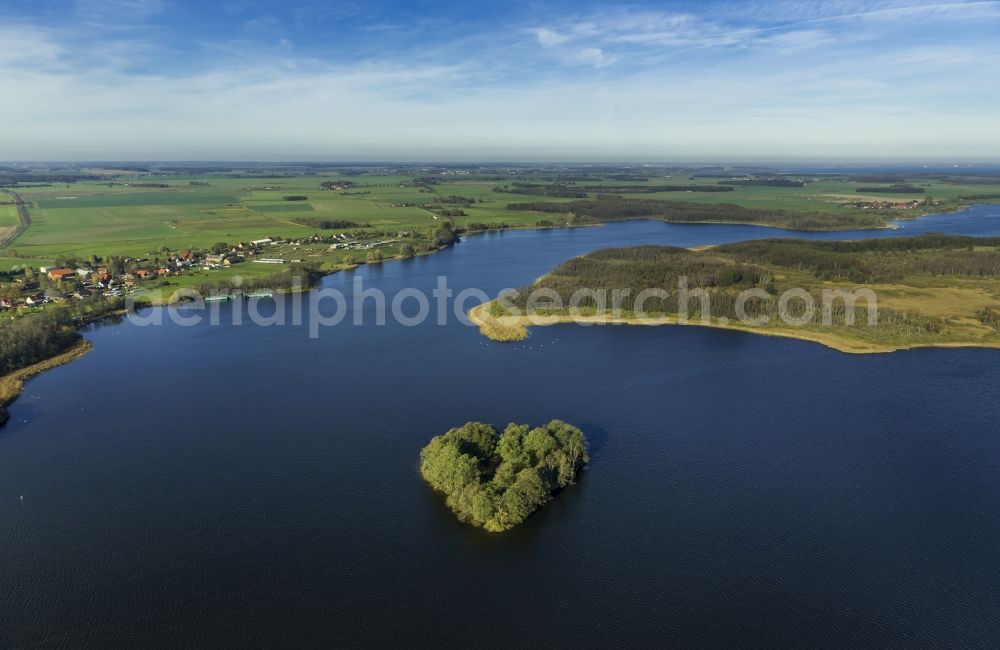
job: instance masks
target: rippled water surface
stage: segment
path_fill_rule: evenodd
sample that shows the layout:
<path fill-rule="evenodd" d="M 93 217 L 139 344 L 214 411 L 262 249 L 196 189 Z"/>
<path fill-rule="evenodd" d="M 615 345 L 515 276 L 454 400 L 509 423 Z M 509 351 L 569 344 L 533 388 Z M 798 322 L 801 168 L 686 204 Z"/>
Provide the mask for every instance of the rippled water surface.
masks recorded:
<path fill-rule="evenodd" d="M 1000 350 L 927 350 L 852 357 L 809 343 L 695 328 L 557 327 L 539 329 L 522 345 L 490 344 L 469 326 L 339 326 L 311 340 L 304 327 L 163 327 L 107 326 L 88 333 L 96 348 L 84 358 L 31 381 L 0 435 L 0 647 L 165 644 L 197 646 L 283 644 L 593 645 L 610 643 L 749 646 L 996 646 L 1000 627 Z M 417 453 L 431 436 L 471 419 L 538 423 L 560 417 L 583 427 L 592 442 L 592 462 L 578 483 L 514 531 L 497 537 L 458 523 L 418 476 Z M 455 289 L 519 287 L 573 256 L 602 246 L 662 243 L 682 246 L 801 234 L 752 227 L 631 222 L 605 227 L 478 236 L 438 255 L 330 276 L 324 283 L 350 293 L 354 276 L 391 294 L 408 286 L 429 290 L 443 274 Z M 1000 235 L 1000 208 L 988 207 L 906 223 L 901 230 L 806 237 L 894 236 L 936 231 Z"/>

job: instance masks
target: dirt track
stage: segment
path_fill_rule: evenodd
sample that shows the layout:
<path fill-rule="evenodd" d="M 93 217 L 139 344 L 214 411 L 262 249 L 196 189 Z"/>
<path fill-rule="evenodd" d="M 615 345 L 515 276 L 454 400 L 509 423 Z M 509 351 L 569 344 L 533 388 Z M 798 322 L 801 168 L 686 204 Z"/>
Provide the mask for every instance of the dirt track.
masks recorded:
<path fill-rule="evenodd" d="M 15 192 L 8 190 L 8 193 L 12 196 L 18 212 L 20 223 L 16 228 L 0 230 L 0 249 L 8 247 L 11 244 L 24 232 L 30 227 L 30 216 L 25 203 L 21 197 Z"/>

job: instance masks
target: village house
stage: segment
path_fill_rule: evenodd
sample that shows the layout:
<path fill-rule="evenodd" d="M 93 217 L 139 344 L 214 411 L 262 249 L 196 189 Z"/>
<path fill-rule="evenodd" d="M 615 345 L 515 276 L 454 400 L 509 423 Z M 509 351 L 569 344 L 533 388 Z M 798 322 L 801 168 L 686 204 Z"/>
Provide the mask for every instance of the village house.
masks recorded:
<path fill-rule="evenodd" d="M 48 269 L 47 274 L 48 278 L 53 281 L 62 281 L 70 279 L 76 275 L 76 271 L 74 269 L 64 268 Z"/>

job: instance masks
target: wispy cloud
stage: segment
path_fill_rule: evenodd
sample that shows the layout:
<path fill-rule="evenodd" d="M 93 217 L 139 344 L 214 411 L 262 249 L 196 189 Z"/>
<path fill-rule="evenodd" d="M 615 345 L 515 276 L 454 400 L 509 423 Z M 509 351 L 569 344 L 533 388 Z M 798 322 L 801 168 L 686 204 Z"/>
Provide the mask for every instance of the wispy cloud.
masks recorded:
<path fill-rule="evenodd" d="M 127 19 L 146 18 L 161 12 L 165 9 L 164 0 L 76 0 L 75 6 L 78 14 L 85 17 L 90 17 Z"/>
<path fill-rule="evenodd" d="M 447 15 L 359 17 L 349 10 L 330 19 L 328 26 L 299 28 L 295 19 L 253 11 L 253 4 L 230 8 L 218 29 L 174 37 L 185 23 L 166 24 L 173 13 L 154 0 L 80 0 L 76 14 L 59 23 L 26 15 L 0 17 L 0 87 L 17 100 L 0 103 L 0 122 L 18 127 L 0 130 L 0 155 L 10 158 L 273 158 L 514 157 L 656 158 L 739 155 L 914 155 L 920 146 L 928 154 L 995 154 L 1000 151 L 999 88 L 987 81 L 1000 75 L 1000 2 L 934 3 L 839 0 L 829 3 L 788 2 L 687 5 L 675 10 L 594 5 L 548 20 L 515 14 L 504 22 L 459 22 Z M 107 19 L 83 24 L 79 18 L 101 13 Z"/>

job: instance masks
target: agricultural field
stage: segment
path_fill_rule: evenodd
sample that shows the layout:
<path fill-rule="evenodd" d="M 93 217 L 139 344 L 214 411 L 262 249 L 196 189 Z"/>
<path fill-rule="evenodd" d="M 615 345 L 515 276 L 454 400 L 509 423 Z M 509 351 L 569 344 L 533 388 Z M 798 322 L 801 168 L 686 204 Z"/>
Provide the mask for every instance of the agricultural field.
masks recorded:
<path fill-rule="evenodd" d="M 339 180 L 332 176 L 289 179 L 210 179 L 208 187 L 190 185 L 188 179 L 170 179 L 168 188 L 137 188 L 78 182 L 67 186 L 19 189 L 28 205 L 32 220 L 31 228 L 18 239 L 13 247 L 21 259 L 45 259 L 60 256 L 118 255 L 144 256 L 165 246 L 172 250 L 208 247 L 217 242 L 232 242 L 273 237 L 297 238 L 313 234 L 319 229 L 294 221 L 298 218 L 349 221 L 376 229 L 434 229 L 440 219 L 431 212 L 414 205 L 431 201 L 431 196 L 415 187 L 399 187 L 404 178 L 379 178 L 362 184 L 348 196 L 320 189 L 320 182 Z M 499 214 L 488 215 L 477 209 L 477 217 L 489 222 L 517 220 L 534 223 L 535 216 Z M 283 195 L 306 195 L 309 201 L 282 201 Z M 393 204 L 411 204 L 394 208 Z M 463 218 L 454 219 L 460 226 Z"/>
<path fill-rule="evenodd" d="M 12 204 L 0 204 L 0 240 L 3 240 L 14 232 L 19 223 L 19 219 L 16 206 Z M 1 199 L 5 195 L 0 195 Z"/>
<path fill-rule="evenodd" d="M 2 203 L 8 195 L 0 195 L 0 228 L 18 226 L 19 220 L 16 206 L 11 203 Z"/>
<path fill-rule="evenodd" d="M 922 180 L 911 183 L 925 191 L 920 194 L 907 194 L 868 192 L 859 193 L 857 189 L 880 185 L 875 183 L 839 180 L 811 179 L 802 187 L 737 186 L 732 192 L 699 192 L 695 190 L 683 192 L 630 192 L 617 189 L 624 185 L 628 186 L 685 185 L 709 187 L 718 186 L 718 179 L 707 179 L 667 176 L 643 182 L 599 182 L 610 193 L 620 194 L 627 198 L 650 199 L 712 204 L 729 203 L 749 208 L 782 209 L 793 211 L 843 213 L 856 210 L 845 205 L 850 202 L 869 201 L 901 202 L 909 200 L 931 198 L 946 207 L 957 205 L 960 197 L 992 195 L 992 201 L 1000 201 L 1000 177 L 989 183 L 967 184 L 934 180 Z M 528 202 L 541 198 L 516 194 L 503 194 L 500 198 L 507 198 L 501 203 Z"/>
<path fill-rule="evenodd" d="M 889 183 L 844 178 L 802 177 L 804 187 L 736 185 L 732 191 L 716 191 L 724 178 L 692 176 L 689 172 L 661 170 L 633 180 L 616 180 L 615 175 L 583 174 L 571 180 L 541 171 L 503 177 L 496 172 L 463 175 L 414 171 L 409 173 L 301 174 L 252 174 L 152 172 L 141 174 L 111 169 L 81 169 L 79 182 L 18 185 L 17 190 L 28 204 L 32 226 L 0 254 L 0 270 L 20 264 L 45 264 L 62 257 L 117 256 L 146 257 L 162 250 L 206 249 L 219 242 L 233 243 L 269 237 L 296 238 L 341 233 L 350 228 L 322 230 L 319 223 L 345 221 L 378 232 L 434 231 L 445 217 L 434 210 L 455 208 L 465 215 L 449 217 L 459 229 L 470 223 L 530 227 L 543 220 L 558 222 L 566 221 L 553 213 L 508 209 L 508 205 L 522 203 L 559 203 L 571 200 L 521 193 L 515 183 L 526 182 L 536 187 L 586 188 L 590 199 L 604 192 L 630 199 L 697 204 L 732 204 L 752 209 L 840 215 L 876 214 L 886 220 L 951 209 L 976 201 L 1000 200 L 1000 179 L 929 177 L 906 178 L 906 183 L 924 190 L 920 193 L 858 192 L 859 188 L 891 187 Z M 0 229 L 15 226 L 18 219 L 13 205 L 0 205 Z M 648 192 L 642 188 L 668 185 L 690 187 L 686 191 Z M 323 183 L 351 183 L 345 191 L 323 188 Z M 890 208 L 861 207 L 848 204 L 862 202 L 891 204 Z M 318 255 L 334 263 L 344 254 Z M 468 200 L 460 205 L 448 203 L 450 196 Z M 290 196 L 307 197 L 303 200 L 284 200 Z M 920 202 L 919 206 L 903 206 L 904 202 Z"/>

